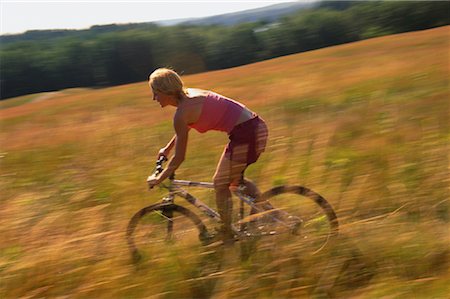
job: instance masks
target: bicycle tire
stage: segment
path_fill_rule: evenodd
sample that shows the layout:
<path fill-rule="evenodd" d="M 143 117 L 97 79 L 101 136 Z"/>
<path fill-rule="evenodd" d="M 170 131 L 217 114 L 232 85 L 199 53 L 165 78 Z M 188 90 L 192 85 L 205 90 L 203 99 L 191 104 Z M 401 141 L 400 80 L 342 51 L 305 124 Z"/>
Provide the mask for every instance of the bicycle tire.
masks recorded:
<path fill-rule="evenodd" d="M 201 241 L 209 235 L 206 227 L 198 216 L 188 209 L 180 205 L 163 203 L 157 203 L 143 208 L 136 213 L 130 220 L 127 227 L 126 237 L 132 258 L 135 262 L 139 261 L 142 257 L 141 251 L 143 246 L 136 241 L 140 225 L 146 217 L 150 217 L 150 222 L 142 225 L 148 229 L 146 235 L 151 243 L 163 241 L 176 242 L 179 240 L 174 235 L 180 236 L 184 234 L 190 233 L 190 238 L 193 239 L 192 230 L 198 230 L 195 237 Z M 179 223 L 183 227 L 182 231 L 179 226 L 177 231 L 174 227 L 175 223 Z M 163 233 L 164 226 L 166 230 Z"/>
<path fill-rule="evenodd" d="M 335 212 L 332 207 L 324 197 L 310 189 L 306 187 L 295 185 L 285 185 L 272 188 L 265 192 L 261 196 L 261 202 L 270 202 L 273 206 L 274 210 L 284 210 L 288 215 L 292 215 L 300 219 L 301 223 L 300 230 L 295 232 L 290 231 L 291 235 L 301 235 L 304 241 L 308 238 L 311 243 L 315 241 L 314 253 L 318 252 L 323 249 L 330 240 L 338 235 L 339 229 L 339 223 Z M 297 201 L 303 199 L 303 201 Z"/>

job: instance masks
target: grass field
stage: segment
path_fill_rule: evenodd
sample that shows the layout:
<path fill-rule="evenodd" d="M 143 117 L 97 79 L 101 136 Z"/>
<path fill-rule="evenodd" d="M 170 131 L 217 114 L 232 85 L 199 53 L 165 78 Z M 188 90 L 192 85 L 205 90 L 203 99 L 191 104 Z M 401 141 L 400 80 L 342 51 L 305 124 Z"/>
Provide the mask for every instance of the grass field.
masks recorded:
<path fill-rule="evenodd" d="M 138 265 L 131 263 L 125 239 L 127 221 L 139 209 L 159 199 L 163 192 L 156 189 L 148 193 L 145 181 L 152 169 L 156 153 L 172 136 L 172 107 L 162 110 L 151 99 L 146 82 L 104 89 L 75 89 L 49 94 L 25 96 L 0 103 L 0 298 L 301 298 L 329 296 L 335 298 L 447 298 L 450 292 L 449 175 L 449 26 L 435 29 L 385 37 L 288 56 L 241 67 L 183 77 L 188 86 L 213 90 L 243 102 L 267 121 L 270 131 L 268 149 L 257 164 L 251 166 L 246 174 L 264 190 L 279 184 L 299 184 L 308 186 L 322 194 L 334 207 L 340 220 L 341 232 L 339 239 L 320 253 L 295 255 L 290 247 L 261 247 L 246 261 L 240 259 L 240 246 L 203 252 L 200 256 L 159 246 L 153 250 L 169 252 L 159 260 L 146 259 Z M 203 135 L 191 131 L 186 161 L 177 172 L 178 178 L 209 181 L 228 136 L 214 132 Z M 214 207 L 213 192 L 192 191 Z"/>

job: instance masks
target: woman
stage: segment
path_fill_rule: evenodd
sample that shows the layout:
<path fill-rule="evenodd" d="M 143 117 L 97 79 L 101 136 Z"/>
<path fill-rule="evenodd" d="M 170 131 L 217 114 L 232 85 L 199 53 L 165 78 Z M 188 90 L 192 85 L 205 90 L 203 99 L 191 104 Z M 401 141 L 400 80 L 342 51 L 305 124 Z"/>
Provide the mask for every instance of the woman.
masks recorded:
<path fill-rule="evenodd" d="M 232 206 L 230 186 L 236 186 L 239 182 L 245 169 L 251 164 L 256 162 L 260 155 L 265 149 L 268 133 L 267 127 L 264 121 L 253 112 L 240 103 L 213 92 L 199 89 L 185 89 L 183 81 L 177 73 L 170 69 L 162 68 L 154 71 L 149 78 L 149 85 L 153 93 L 153 98 L 163 107 L 170 105 L 177 108 L 173 119 L 175 134 L 168 144 L 158 152 L 158 158 L 163 155 L 167 157 L 172 149 L 176 149 L 174 155 L 170 160 L 166 169 L 158 175 L 152 175 L 148 177 L 147 182 L 150 188 L 157 185 L 163 181 L 178 168 L 185 158 L 189 130 L 193 128 L 202 133 L 211 130 L 225 131 L 228 135 L 230 140 L 221 157 L 215 172 L 213 180 L 216 196 L 216 203 L 223 222 L 222 232 L 225 243 L 234 237 L 231 228 L 231 216 Z M 254 197 L 259 197 L 259 192 L 255 185 L 248 180 L 245 180 L 246 193 Z"/>

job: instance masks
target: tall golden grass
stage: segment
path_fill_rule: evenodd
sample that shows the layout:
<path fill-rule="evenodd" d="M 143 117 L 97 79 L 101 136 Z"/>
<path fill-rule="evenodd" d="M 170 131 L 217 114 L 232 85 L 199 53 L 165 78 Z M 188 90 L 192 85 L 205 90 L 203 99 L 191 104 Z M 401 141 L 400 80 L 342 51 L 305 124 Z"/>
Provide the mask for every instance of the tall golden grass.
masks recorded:
<path fill-rule="evenodd" d="M 171 123 L 173 108 L 162 110 L 152 101 L 146 82 L 98 90 L 80 89 L 67 90 L 52 94 L 31 95 L 1 102 L 0 119 L 0 193 L 0 298 L 40 298 L 44 297 L 93 298 L 297 298 L 301 297 L 366 298 L 447 298 L 449 291 L 449 178 L 448 174 L 449 110 L 449 27 L 390 36 L 293 55 L 231 69 L 187 76 L 183 78 L 188 86 L 211 89 L 241 101 L 265 118 L 271 131 L 267 152 L 246 172 L 263 190 L 280 183 L 306 185 L 322 194 L 335 208 L 341 223 L 341 233 L 338 240 L 316 255 L 299 251 L 295 245 L 283 247 L 262 239 L 247 259 L 242 259 L 242 247 L 237 244 L 229 248 L 197 249 L 187 252 L 178 252 L 173 247 L 160 245 L 152 250 L 161 252 L 159 259 L 147 259 L 137 265 L 131 262 L 125 239 L 126 224 L 135 211 L 158 200 L 164 192 L 156 190 L 147 192 L 145 179 L 151 171 L 157 150 L 168 141 L 173 133 Z M 218 132 L 202 135 L 191 132 L 187 159 L 177 173 L 178 177 L 194 180 L 209 180 L 227 138 Z M 214 205 L 212 192 L 190 190 L 209 204 Z"/>

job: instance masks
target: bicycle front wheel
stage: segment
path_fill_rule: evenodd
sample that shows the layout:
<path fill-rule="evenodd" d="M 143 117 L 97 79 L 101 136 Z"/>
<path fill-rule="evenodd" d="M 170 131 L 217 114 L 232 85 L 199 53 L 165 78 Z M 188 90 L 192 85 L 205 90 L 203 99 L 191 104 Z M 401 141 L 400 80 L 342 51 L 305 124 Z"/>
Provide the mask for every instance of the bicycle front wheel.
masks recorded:
<path fill-rule="evenodd" d="M 175 204 L 158 203 L 144 208 L 137 212 L 131 219 L 127 228 L 127 242 L 134 261 L 140 260 L 144 254 L 150 255 L 154 258 L 161 257 L 161 255 L 168 251 L 164 245 L 168 243 L 172 245 L 169 250 L 178 250 L 189 249 L 200 244 L 199 239 L 202 240 L 209 235 L 205 226 L 198 216 L 186 208 Z"/>
<path fill-rule="evenodd" d="M 330 239 L 338 235 L 338 219 L 331 205 L 319 194 L 305 187 L 299 186 L 277 186 L 265 192 L 261 195 L 261 200 L 262 206 L 266 201 L 266 210 L 269 206 L 269 217 L 266 216 L 267 212 L 263 212 L 266 221 L 270 222 L 268 234 L 276 234 L 287 233 L 290 237 L 286 238 L 287 246 L 304 251 L 308 251 L 316 253 L 323 249 Z"/>

